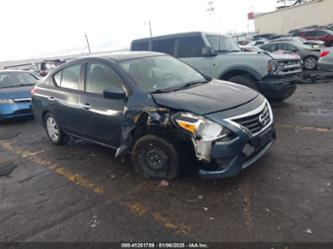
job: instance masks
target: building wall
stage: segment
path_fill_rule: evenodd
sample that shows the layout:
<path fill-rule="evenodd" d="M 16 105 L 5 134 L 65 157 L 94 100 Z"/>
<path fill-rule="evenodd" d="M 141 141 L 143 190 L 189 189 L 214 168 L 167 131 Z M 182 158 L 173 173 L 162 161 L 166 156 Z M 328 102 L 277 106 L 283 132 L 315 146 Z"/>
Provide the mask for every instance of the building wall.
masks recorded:
<path fill-rule="evenodd" d="M 266 13 L 255 16 L 255 25 L 257 33 L 270 33 L 287 34 L 290 30 L 307 26 L 314 25 L 326 25 L 333 22 L 333 0 L 319 0 L 302 5 L 296 6 L 278 10 L 274 12 Z"/>

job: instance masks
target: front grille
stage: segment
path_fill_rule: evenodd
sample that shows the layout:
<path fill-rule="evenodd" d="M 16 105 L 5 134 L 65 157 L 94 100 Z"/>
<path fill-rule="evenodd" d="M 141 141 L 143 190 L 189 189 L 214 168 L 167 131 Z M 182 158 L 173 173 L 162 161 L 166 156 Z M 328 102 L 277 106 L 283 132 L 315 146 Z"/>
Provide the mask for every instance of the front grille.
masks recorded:
<path fill-rule="evenodd" d="M 271 122 L 272 116 L 271 118 L 269 107 L 267 103 L 266 103 L 263 108 L 258 112 L 244 117 L 232 119 L 232 121 L 233 121 L 243 126 L 249 130 L 253 134 L 251 135 L 256 135 L 259 133 L 268 126 Z"/>
<path fill-rule="evenodd" d="M 20 103 L 25 102 L 31 102 L 31 98 L 17 98 L 13 100 L 15 101 L 14 102 Z"/>
<path fill-rule="evenodd" d="M 285 61 L 279 61 L 280 71 L 280 72 L 287 73 L 296 73 L 301 71 L 302 69 L 301 63 L 300 60 L 289 60 Z"/>

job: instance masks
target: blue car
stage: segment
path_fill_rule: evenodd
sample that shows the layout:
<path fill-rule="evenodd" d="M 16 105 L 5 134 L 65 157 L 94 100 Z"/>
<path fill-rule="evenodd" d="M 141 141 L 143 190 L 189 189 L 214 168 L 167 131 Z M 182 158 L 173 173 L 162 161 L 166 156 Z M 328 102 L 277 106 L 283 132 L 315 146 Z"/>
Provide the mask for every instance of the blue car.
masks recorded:
<path fill-rule="evenodd" d="M 32 116 L 31 99 L 31 91 L 33 87 L 38 79 L 34 75 L 29 72 L 16 70 L 1 70 L 0 73 L 0 121 L 12 118 L 28 116 Z"/>

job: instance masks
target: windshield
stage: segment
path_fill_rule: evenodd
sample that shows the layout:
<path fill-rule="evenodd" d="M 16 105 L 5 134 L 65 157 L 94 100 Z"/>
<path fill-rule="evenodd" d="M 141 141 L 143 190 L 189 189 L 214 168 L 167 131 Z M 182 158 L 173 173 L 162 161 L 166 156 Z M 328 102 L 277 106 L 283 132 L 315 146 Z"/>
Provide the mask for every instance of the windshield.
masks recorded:
<path fill-rule="evenodd" d="M 184 63 L 179 60 L 169 56 L 156 56 L 154 57 L 149 57 L 137 59 L 130 60 L 121 62 L 120 65 L 126 73 L 130 75 L 131 77 L 136 83 L 140 88 L 147 92 L 151 92 L 166 91 L 176 90 L 192 84 L 207 82 L 206 78 L 198 72 L 191 67 Z"/>
<path fill-rule="evenodd" d="M 215 52 L 239 52 L 240 50 L 240 49 L 236 43 L 233 38 L 225 36 L 211 35 L 207 35 L 208 42 L 209 42 L 212 48 Z"/>
<path fill-rule="evenodd" d="M 29 73 L 25 72 L 1 72 L 0 75 L 0 88 L 4 88 L 22 86 L 33 85 L 36 83 L 37 79 Z"/>

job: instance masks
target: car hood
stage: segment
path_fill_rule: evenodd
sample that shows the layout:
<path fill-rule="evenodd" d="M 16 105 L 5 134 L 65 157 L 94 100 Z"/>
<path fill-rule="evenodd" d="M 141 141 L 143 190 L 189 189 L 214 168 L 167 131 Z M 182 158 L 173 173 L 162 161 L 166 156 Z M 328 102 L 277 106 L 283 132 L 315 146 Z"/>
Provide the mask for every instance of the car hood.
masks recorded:
<path fill-rule="evenodd" d="M 269 58 L 267 59 L 282 60 L 292 60 L 299 59 L 292 54 L 276 53 L 272 53 L 268 51 L 264 50 L 260 51 L 248 52 L 240 52 L 228 53 L 229 55 L 238 56 L 245 56 L 249 57 L 254 56 L 266 56 Z M 255 47 L 253 48 L 258 48 L 262 49 L 259 47 Z"/>
<path fill-rule="evenodd" d="M 14 99 L 23 98 L 30 98 L 31 96 L 31 91 L 33 87 L 34 86 L 20 86 L 22 87 L 8 88 L 0 88 L 0 98 Z"/>
<path fill-rule="evenodd" d="M 257 92 L 247 87 L 225 81 L 213 80 L 211 82 L 199 85 L 189 88 L 173 92 L 165 93 L 156 93 L 152 94 L 156 103 L 162 106 L 174 109 L 192 112 L 201 115 L 222 111 L 234 108 L 244 104 L 252 100 L 258 96 Z"/>

